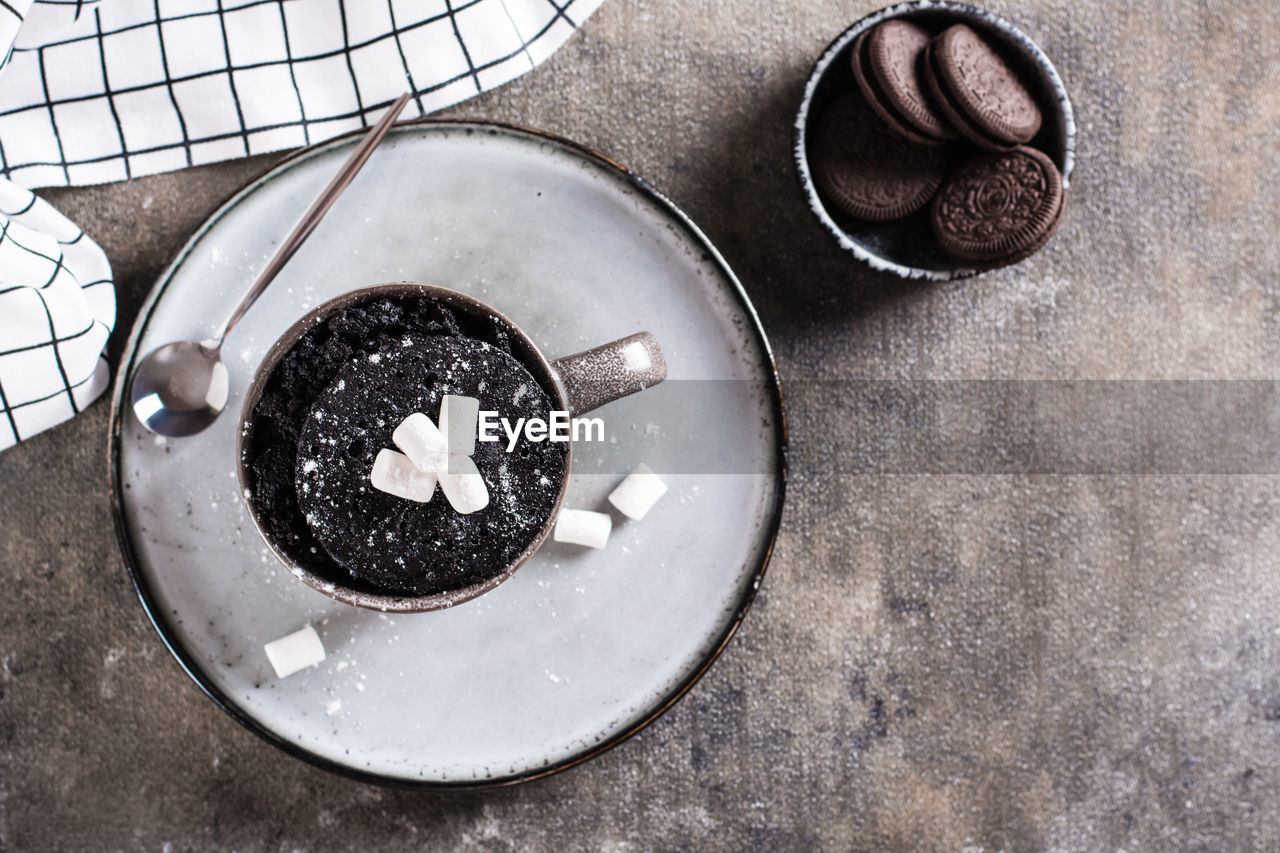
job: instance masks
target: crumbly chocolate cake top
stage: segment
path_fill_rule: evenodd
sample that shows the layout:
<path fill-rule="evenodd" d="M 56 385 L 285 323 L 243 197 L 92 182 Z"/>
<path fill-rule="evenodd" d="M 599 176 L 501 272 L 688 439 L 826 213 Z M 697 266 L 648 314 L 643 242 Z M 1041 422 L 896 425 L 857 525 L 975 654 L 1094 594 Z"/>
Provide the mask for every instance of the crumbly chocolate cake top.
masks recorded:
<path fill-rule="evenodd" d="M 472 458 L 487 486 L 491 500 L 486 508 L 464 516 L 455 510 L 439 490 L 428 503 L 413 502 L 375 489 L 368 478 L 376 456 L 382 448 L 394 448 L 392 432 L 408 415 L 419 411 L 436 421 L 446 393 L 477 398 L 482 411 L 493 410 L 515 423 L 518 418 L 549 418 L 553 403 L 525 368 L 511 356 L 483 342 L 460 336 L 407 337 L 397 347 L 357 357 L 314 402 L 299 438 L 296 477 L 299 506 L 312 531 L 331 556 L 354 575 L 380 586 L 414 593 L 454 588 L 483 580 L 508 565 L 533 541 L 554 507 L 564 469 L 564 444 L 522 441 L 509 453 L 505 435 L 497 442 L 477 442 Z"/>
<path fill-rule="evenodd" d="M 325 580 L 361 591 L 424 595 L 460 588 L 496 575 L 533 540 L 553 507 L 568 460 L 565 443 L 523 443 L 508 455 L 504 443 L 478 443 L 474 460 L 492 494 L 488 508 L 464 517 L 455 513 L 440 493 L 427 504 L 413 503 L 367 488 L 372 461 L 380 448 L 393 446 L 389 435 L 408 412 L 422 410 L 435 420 L 444 393 L 479 397 L 482 407 L 513 419 L 535 411 L 545 418 L 553 399 L 512 353 L 505 326 L 497 319 L 453 311 L 433 298 L 381 298 L 342 309 L 304 333 L 274 368 L 253 411 L 246 450 L 250 498 L 268 535 L 289 556 Z M 317 527 L 310 525 L 299 502 L 299 486 L 314 482 L 324 463 L 322 501 L 308 503 Z M 299 440 L 318 436 L 317 426 L 324 424 L 324 448 Z M 318 400 L 324 416 L 309 426 Z M 345 489 L 351 501 L 340 500 Z"/>

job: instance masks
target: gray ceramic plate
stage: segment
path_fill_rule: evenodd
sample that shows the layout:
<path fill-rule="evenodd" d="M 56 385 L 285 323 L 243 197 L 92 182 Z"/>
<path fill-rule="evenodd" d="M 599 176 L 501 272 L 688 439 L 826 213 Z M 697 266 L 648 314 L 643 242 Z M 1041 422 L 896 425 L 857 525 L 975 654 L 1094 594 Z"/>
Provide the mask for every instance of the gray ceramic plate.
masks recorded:
<path fill-rule="evenodd" d="M 516 320 L 549 355 L 562 355 L 645 328 L 662 341 L 672 382 L 605 407 L 611 442 L 578 446 L 566 506 L 597 508 L 620 478 L 612 472 L 645 460 L 653 437 L 684 427 L 694 380 L 720 380 L 704 405 L 717 429 L 689 431 L 680 438 L 682 458 L 719 458 L 718 473 L 668 473 L 671 490 L 643 521 L 618 525 L 607 548 L 597 552 L 550 542 L 505 585 L 450 611 L 399 616 L 362 611 L 329 599 L 299 582 L 261 543 L 236 492 L 233 414 L 198 436 L 165 442 L 145 433 L 123 406 L 123 382 L 116 382 L 110 449 L 113 502 L 122 549 L 145 608 L 169 647 L 193 679 L 236 719 L 281 748 L 329 769 L 382 783 L 454 788 L 504 784 L 544 775 L 580 762 L 636 732 L 684 693 L 723 648 L 748 608 L 770 555 L 783 501 L 785 429 L 772 357 L 751 305 L 730 270 L 699 230 L 654 190 L 610 161 L 565 141 L 504 125 L 420 121 L 395 128 L 335 209 L 235 331 L 225 351 L 233 375 L 230 413 L 268 345 L 311 306 L 360 285 L 401 279 L 441 284 L 473 294 Z M 139 315 L 119 370 L 126 377 L 140 354 L 167 340 L 205 338 L 289 224 L 337 168 L 353 141 L 349 136 L 294 155 L 236 194 L 197 232 L 159 281 Z M 330 653 L 325 663 L 282 680 L 274 678 L 262 644 L 314 623 Z"/>
<path fill-rule="evenodd" d="M 1074 112 L 1065 87 L 1052 62 L 1039 46 L 1013 24 L 990 12 L 968 4 L 943 0 L 916 0 L 883 8 L 855 22 L 832 42 L 816 62 L 805 87 L 794 125 L 794 156 L 800 184 L 812 213 L 840 246 L 870 266 L 909 279 L 944 281 L 974 276 L 977 272 L 946 256 L 934 238 L 926 209 L 902 219 L 888 222 L 870 222 L 851 217 L 834 205 L 828 205 L 812 180 L 807 154 L 808 132 L 811 122 L 835 96 L 855 88 L 850 63 L 853 42 L 865 31 L 890 18 L 907 18 L 936 33 L 957 22 L 964 22 L 988 38 L 1019 71 L 1036 96 L 1044 114 L 1044 125 L 1030 144 L 1046 152 L 1060 168 L 1065 188 L 1073 171 L 1076 136 Z"/>

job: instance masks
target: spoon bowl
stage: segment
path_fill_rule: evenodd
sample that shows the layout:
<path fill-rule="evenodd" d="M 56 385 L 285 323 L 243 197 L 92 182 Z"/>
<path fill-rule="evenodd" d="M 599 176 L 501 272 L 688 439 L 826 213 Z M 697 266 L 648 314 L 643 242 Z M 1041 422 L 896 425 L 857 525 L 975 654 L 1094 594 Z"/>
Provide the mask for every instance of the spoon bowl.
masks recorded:
<path fill-rule="evenodd" d="M 167 437 L 182 437 L 197 433 L 208 427 L 225 409 L 228 398 L 228 372 L 221 359 L 220 350 L 209 342 L 180 341 L 164 345 L 147 354 L 140 363 L 132 381 L 131 400 L 133 410 L 138 419 L 148 430 Z"/>

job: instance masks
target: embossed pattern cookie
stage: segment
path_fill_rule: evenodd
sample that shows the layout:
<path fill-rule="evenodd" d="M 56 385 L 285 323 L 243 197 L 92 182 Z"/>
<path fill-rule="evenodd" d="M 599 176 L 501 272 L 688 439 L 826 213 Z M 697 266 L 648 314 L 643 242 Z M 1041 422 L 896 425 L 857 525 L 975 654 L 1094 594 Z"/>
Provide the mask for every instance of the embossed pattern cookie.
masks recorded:
<path fill-rule="evenodd" d="M 941 245 L 952 257 L 978 265 L 1003 265 L 1023 258 L 1041 248 L 1056 229 L 1061 217 L 1064 196 L 1059 172 L 1050 159 L 1038 150 L 1023 146 L 1010 152 L 974 157 L 948 179 L 934 200 L 931 212 L 932 225 Z"/>
<path fill-rule="evenodd" d="M 890 127 L 906 138 L 924 144 L 938 144 L 958 137 L 957 132 L 925 94 L 917 68 L 932 36 L 923 28 L 907 20 L 892 19 L 862 34 L 855 43 L 851 59 L 852 72 L 859 88 L 870 105 Z"/>
<path fill-rule="evenodd" d="M 970 27 L 964 24 L 954 24 L 931 41 L 926 51 L 921 69 L 925 84 L 935 105 L 961 134 L 978 146 L 988 150 L 1006 150 L 1031 140 L 1040 128 L 1043 116 L 1033 97 L 1016 73 L 992 46 Z"/>
<path fill-rule="evenodd" d="M 812 161 L 816 184 L 840 207 L 854 217 L 876 221 L 898 219 L 924 207 L 942 182 L 944 161 L 938 146 L 917 144 L 904 140 L 882 121 L 858 93 L 847 93 L 833 102 L 819 120 L 816 128 Z"/>

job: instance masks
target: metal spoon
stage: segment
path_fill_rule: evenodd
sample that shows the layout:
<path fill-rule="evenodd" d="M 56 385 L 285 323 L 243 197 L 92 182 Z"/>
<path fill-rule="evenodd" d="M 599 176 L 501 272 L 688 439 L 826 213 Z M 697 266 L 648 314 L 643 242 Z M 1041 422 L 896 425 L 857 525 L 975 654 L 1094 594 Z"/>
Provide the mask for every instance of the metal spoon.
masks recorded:
<path fill-rule="evenodd" d="M 228 398 L 228 372 L 221 358 L 221 348 L 228 334 L 309 236 L 365 163 L 411 97 L 407 92 L 396 101 L 378 123 L 369 130 L 339 171 L 309 207 L 266 263 L 261 272 L 214 336 L 203 341 L 183 341 L 166 344 L 148 353 L 142 360 L 132 376 L 130 393 L 133 410 L 139 421 L 150 431 L 169 437 L 187 436 L 200 432 L 212 424 L 225 408 Z"/>

